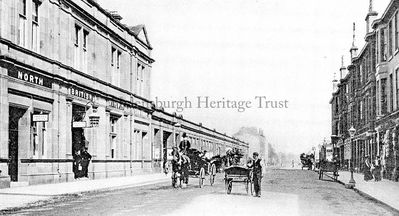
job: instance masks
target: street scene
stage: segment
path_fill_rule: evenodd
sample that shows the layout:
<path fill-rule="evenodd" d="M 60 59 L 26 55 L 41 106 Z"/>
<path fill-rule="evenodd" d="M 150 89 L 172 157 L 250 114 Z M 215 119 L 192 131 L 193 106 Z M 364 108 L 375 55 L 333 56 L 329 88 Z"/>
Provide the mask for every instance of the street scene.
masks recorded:
<path fill-rule="evenodd" d="M 337 0 L 333 1 L 261 0 L 162 0 L 0 0 L 0 215 L 305 215 L 399 215 L 399 0 Z"/>
<path fill-rule="evenodd" d="M 262 181 L 262 198 L 248 197 L 243 184 L 234 184 L 231 195 L 226 195 L 222 176 L 218 175 L 214 186 L 207 184 L 201 189 L 195 183 L 196 179 L 190 179 L 190 185 L 184 189 L 170 187 L 170 182 L 134 188 L 98 193 L 90 193 L 78 197 L 68 196 L 60 199 L 50 204 L 12 212 L 17 215 L 73 215 L 77 214 L 84 215 L 220 215 L 224 214 L 235 215 L 244 215 L 259 214 L 259 206 L 263 207 L 264 215 L 397 215 L 397 212 L 391 210 L 380 204 L 363 197 L 353 191 L 349 191 L 340 184 L 332 183 L 332 179 L 318 180 L 317 172 L 294 169 L 270 169 L 265 173 L 265 177 Z"/>

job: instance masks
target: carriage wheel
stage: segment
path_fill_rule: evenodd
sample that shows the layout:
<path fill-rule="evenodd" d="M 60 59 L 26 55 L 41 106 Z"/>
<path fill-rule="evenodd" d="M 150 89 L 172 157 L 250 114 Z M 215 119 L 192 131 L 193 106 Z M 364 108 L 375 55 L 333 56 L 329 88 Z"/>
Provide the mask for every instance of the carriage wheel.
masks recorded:
<path fill-rule="evenodd" d="M 251 169 L 249 176 L 249 182 L 250 192 L 252 196 L 254 192 L 253 179 L 253 172 Z"/>
<path fill-rule="evenodd" d="M 246 190 L 247 196 L 249 192 L 249 181 L 250 183 L 249 179 L 247 180 L 246 181 L 245 188 Z"/>
<path fill-rule="evenodd" d="M 321 180 L 323 176 L 323 173 L 320 168 L 319 173 L 319 180 Z"/>
<path fill-rule="evenodd" d="M 177 185 L 177 174 L 174 172 L 173 172 L 171 177 L 172 181 L 172 185 L 175 189 Z"/>
<path fill-rule="evenodd" d="M 212 164 L 209 174 L 210 176 L 210 185 L 212 186 L 214 184 L 216 173 L 216 168 L 215 164 Z"/>
<path fill-rule="evenodd" d="M 227 186 L 227 194 L 230 194 L 232 189 L 232 182 L 233 181 L 229 180 Z"/>
<path fill-rule="evenodd" d="M 206 170 L 202 167 L 201 166 L 200 172 L 198 178 L 199 176 L 199 186 L 201 189 L 204 185 L 205 171 Z"/>

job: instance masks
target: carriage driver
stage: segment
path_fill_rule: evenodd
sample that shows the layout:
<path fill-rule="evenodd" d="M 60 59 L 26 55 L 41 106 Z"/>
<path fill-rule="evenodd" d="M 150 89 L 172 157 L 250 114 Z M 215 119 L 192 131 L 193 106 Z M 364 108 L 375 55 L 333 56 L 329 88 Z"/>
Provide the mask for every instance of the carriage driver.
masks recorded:
<path fill-rule="evenodd" d="M 261 159 L 259 158 L 259 154 L 256 152 L 254 152 L 253 155 L 253 159 L 252 163 L 247 166 L 253 168 L 253 179 L 255 195 L 256 197 L 260 197 L 261 195 L 261 186 L 262 172 L 262 168 Z"/>
<path fill-rule="evenodd" d="M 184 132 L 182 136 L 183 138 L 184 139 L 180 142 L 179 146 L 180 152 L 182 152 L 184 154 L 186 153 L 189 148 L 190 150 L 191 145 L 189 141 L 186 133 Z"/>

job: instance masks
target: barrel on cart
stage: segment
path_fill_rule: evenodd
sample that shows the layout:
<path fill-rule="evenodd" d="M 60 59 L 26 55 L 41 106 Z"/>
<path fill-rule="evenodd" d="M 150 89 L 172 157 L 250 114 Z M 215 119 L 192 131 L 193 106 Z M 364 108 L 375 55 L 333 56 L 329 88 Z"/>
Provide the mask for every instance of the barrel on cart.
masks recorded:
<path fill-rule="evenodd" d="M 252 169 L 246 167 L 240 166 L 231 166 L 226 168 L 225 167 L 224 173 L 225 171 L 225 184 L 226 194 L 230 194 L 232 190 L 233 182 L 235 182 L 244 183 L 247 194 L 248 194 L 250 189 L 251 195 L 253 194 Z"/>

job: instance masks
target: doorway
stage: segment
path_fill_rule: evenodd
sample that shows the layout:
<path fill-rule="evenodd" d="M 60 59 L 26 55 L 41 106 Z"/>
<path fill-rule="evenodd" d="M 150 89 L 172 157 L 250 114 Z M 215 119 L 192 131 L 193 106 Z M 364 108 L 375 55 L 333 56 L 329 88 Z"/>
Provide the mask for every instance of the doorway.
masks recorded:
<path fill-rule="evenodd" d="M 163 160 L 163 168 L 165 171 L 167 165 L 168 157 L 168 141 L 170 138 L 172 134 L 172 133 L 165 131 L 163 131 L 163 135 L 162 146 L 163 152 L 162 150 L 163 154 L 162 156 Z"/>
<path fill-rule="evenodd" d="M 18 181 L 18 152 L 19 132 L 20 120 L 22 116 L 26 113 L 27 109 L 24 109 L 10 106 L 9 109 L 9 142 L 8 140 L 9 147 L 9 157 L 8 172 L 10 176 L 11 181 L 14 181 L 12 182 Z"/>

